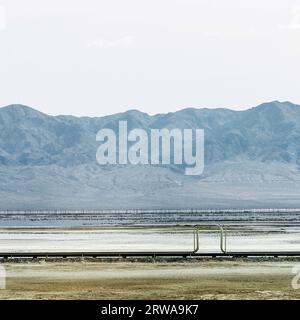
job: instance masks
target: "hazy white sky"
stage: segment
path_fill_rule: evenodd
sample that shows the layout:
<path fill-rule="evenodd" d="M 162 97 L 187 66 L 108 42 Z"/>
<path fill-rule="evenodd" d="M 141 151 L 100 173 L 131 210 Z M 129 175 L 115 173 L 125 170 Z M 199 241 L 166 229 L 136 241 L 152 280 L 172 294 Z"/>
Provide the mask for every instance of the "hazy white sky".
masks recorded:
<path fill-rule="evenodd" d="M 0 106 L 20 102 L 50 114 L 101 115 L 119 112 L 134 108 L 153 114 L 173 111 L 186 107 L 230 107 L 234 109 L 241 109 L 271 100 L 288 100 L 300 104 L 300 0 L 122 0 L 0 0 Z"/>

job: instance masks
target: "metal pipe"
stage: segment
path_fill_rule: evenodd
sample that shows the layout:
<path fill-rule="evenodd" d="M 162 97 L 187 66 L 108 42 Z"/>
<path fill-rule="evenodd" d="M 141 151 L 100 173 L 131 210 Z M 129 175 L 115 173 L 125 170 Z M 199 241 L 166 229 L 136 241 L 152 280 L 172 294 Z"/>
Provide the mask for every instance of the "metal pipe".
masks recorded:
<path fill-rule="evenodd" d="M 223 226 L 218 224 L 219 225 L 210 225 L 218 228 L 220 232 L 220 249 L 225 255 L 227 252 L 227 231 L 226 227 Z M 196 227 L 195 225 L 194 238 L 194 243 L 195 245 L 195 238 L 196 240 L 196 247 L 194 246 L 194 253 L 198 252 L 200 247 L 199 240 L 199 231 L 201 226 L 197 225 Z"/>
<path fill-rule="evenodd" d="M 225 234 L 225 253 L 227 253 L 227 226 L 224 226 Z"/>
<path fill-rule="evenodd" d="M 227 231 L 224 231 L 224 227 L 222 225 L 218 225 L 218 226 L 220 230 L 220 249 L 225 255 L 227 252 Z M 225 242 L 224 241 L 225 238 Z M 225 245 L 223 244 L 225 243 Z"/>
<path fill-rule="evenodd" d="M 199 246 L 200 248 L 199 241 L 199 227 L 197 226 L 196 225 L 193 234 L 194 232 L 194 249 L 193 253 L 195 253 L 199 251 Z"/>

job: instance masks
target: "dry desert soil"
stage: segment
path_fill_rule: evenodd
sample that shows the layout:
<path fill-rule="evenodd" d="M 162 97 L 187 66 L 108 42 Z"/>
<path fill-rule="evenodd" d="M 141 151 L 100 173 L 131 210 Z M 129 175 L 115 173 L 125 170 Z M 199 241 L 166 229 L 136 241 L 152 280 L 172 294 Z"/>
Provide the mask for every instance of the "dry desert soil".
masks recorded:
<path fill-rule="evenodd" d="M 97 260 L 67 261 L 33 261 L 4 262 L 0 265 L 5 267 L 6 277 L 6 289 L 0 291 L 0 299 L 134 299 L 300 299 L 300 290 L 292 288 L 292 279 L 297 275 L 293 273 L 293 268 L 300 266 L 300 262 L 294 259 L 286 260 L 209 260 L 199 259 L 201 260 L 157 261 L 101 261 Z"/>

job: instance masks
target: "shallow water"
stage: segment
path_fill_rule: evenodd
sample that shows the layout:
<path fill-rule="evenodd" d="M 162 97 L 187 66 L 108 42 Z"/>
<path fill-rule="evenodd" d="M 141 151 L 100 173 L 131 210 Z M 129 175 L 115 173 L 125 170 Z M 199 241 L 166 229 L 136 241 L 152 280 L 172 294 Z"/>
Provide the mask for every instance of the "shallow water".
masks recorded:
<path fill-rule="evenodd" d="M 94 226 L 109 226 L 132 225 L 175 225 L 190 224 L 190 225 L 209 222 L 214 223 L 228 223 L 251 222 L 281 222 L 300 223 L 300 211 L 286 212 L 235 212 L 204 212 L 192 213 L 179 212 L 175 213 L 88 213 L 72 213 L 68 212 L 52 213 L 51 214 L 42 212 L 32 213 L 22 212 L 0 213 L 0 227 L 8 226 L 37 227 L 65 227 Z"/>

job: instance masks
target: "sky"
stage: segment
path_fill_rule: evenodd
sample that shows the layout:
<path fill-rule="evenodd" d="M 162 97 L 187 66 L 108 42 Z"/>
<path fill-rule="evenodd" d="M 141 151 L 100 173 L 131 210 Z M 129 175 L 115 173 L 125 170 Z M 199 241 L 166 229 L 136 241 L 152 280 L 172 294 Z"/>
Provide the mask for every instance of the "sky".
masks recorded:
<path fill-rule="evenodd" d="M 205 107 L 209 108 L 224 107 L 240 110 L 273 100 L 288 101 L 300 104 L 300 0 L 106 0 L 0 0 L 0 106 L 19 103 L 30 106 L 52 115 L 63 114 L 99 116 L 137 109 L 150 114 L 171 112 L 188 107 Z"/>

